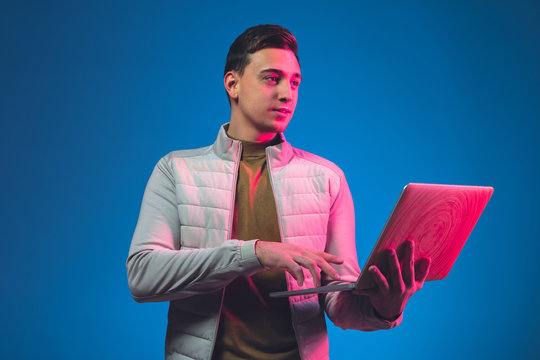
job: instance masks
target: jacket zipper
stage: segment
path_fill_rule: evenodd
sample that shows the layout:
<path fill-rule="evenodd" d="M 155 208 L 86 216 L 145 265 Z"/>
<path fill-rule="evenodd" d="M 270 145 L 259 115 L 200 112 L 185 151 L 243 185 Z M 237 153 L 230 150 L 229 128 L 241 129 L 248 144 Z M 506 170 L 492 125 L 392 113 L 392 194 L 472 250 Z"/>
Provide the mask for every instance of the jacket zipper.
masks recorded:
<path fill-rule="evenodd" d="M 278 205 L 272 173 L 272 166 L 269 155 L 269 148 L 267 148 L 266 155 L 267 163 L 267 167 L 269 174 L 270 182 L 275 203 L 279 229 L 282 243 L 286 243 L 282 227 L 281 216 Z M 296 326 L 296 322 L 294 318 L 295 317 L 295 313 L 292 308 L 292 305 L 289 299 L 289 305 L 291 313 L 291 317 L 293 329 L 297 340 L 298 349 L 301 357 L 303 356 L 301 349 L 300 344 L 298 344 L 299 336 Z M 290 283 L 287 279 L 289 275 L 285 272 L 286 282 L 288 290 L 292 290 Z"/>
<path fill-rule="evenodd" d="M 274 199 L 276 208 L 278 223 L 278 225 L 280 233 L 281 241 L 282 243 L 286 243 L 282 228 L 281 217 L 279 211 L 278 202 L 277 202 L 275 189 L 271 168 L 271 163 L 269 155 L 269 150 L 267 150 L 266 153 L 266 158 L 268 166 L 267 167 L 269 174 L 270 182 Z"/>
<path fill-rule="evenodd" d="M 238 144 L 233 176 L 232 193 L 232 204 L 231 202 L 229 221 L 228 239 L 231 239 L 232 235 L 233 219 L 234 214 L 235 202 L 237 183 L 238 172 L 241 154 L 242 154 L 242 145 L 240 141 Z M 213 341 L 209 359 L 213 356 L 215 345 L 217 338 L 217 334 L 219 327 L 220 320 L 226 287 L 224 287 L 223 290 L 218 313 L 216 325 L 214 331 Z"/>

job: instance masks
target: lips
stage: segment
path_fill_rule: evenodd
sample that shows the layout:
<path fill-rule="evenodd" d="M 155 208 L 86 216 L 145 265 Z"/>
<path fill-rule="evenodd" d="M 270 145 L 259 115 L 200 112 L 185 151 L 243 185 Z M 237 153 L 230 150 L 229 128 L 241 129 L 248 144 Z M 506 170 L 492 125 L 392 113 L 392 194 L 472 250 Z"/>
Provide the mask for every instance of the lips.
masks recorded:
<path fill-rule="evenodd" d="M 291 110 L 287 108 L 274 108 L 271 110 L 282 113 L 283 114 L 290 114 L 291 112 Z"/>

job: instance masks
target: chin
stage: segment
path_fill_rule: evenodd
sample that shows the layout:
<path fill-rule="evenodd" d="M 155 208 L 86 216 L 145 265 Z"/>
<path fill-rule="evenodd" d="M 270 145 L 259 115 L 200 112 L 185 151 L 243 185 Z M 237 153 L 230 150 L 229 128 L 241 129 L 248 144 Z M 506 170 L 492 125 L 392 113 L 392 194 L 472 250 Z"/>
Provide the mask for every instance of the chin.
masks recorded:
<path fill-rule="evenodd" d="M 289 121 L 289 119 L 284 119 L 280 120 L 275 120 L 272 126 L 273 130 L 272 132 L 284 132 L 286 129 L 288 125 Z"/>
<path fill-rule="evenodd" d="M 274 126 L 272 130 L 273 131 L 271 132 L 282 133 L 286 130 L 287 126 L 287 124 L 282 124 L 284 125 L 279 124 L 281 125 Z"/>

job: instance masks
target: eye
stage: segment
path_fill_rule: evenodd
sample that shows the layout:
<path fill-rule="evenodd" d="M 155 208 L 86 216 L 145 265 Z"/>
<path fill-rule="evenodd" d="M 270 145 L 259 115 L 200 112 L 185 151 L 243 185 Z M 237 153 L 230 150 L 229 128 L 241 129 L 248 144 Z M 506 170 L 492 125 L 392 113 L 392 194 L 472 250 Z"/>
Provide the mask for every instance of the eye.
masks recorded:
<path fill-rule="evenodd" d="M 277 76 L 273 76 L 269 75 L 271 76 L 265 76 L 267 77 L 263 78 L 269 82 L 274 83 L 278 83 L 279 79 L 279 77 Z"/>
<path fill-rule="evenodd" d="M 295 80 L 291 81 L 291 82 L 293 86 L 298 87 L 300 85 L 300 81 L 296 80 Z"/>

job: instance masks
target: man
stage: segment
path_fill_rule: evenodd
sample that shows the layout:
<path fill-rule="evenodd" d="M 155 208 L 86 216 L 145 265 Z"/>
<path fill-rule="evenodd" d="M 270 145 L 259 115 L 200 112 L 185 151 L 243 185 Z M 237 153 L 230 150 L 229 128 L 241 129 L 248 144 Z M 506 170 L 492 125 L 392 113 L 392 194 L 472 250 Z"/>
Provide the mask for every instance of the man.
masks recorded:
<path fill-rule="evenodd" d="M 360 292 L 338 292 L 321 295 L 296 296 L 288 299 L 274 299 L 267 297 L 270 291 L 305 288 L 325 284 L 355 281 L 359 274 L 354 241 L 354 213 L 351 195 L 342 171 L 331 162 L 292 147 L 282 135 L 294 113 L 301 77 L 296 40 L 288 30 L 276 25 L 259 25 L 246 30 L 231 46 L 225 66 L 224 83 L 231 107 L 230 123 L 221 126 L 216 143 L 205 148 L 172 152 L 158 162 L 147 185 L 127 262 L 128 280 L 133 297 L 139 302 L 170 301 L 166 342 L 166 359 L 328 359 L 328 347 L 324 311 L 337 326 L 368 331 L 395 327 L 400 323 L 404 306 L 412 294 L 421 287 L 429 268 L 429 259 L 413 260 L 412 241 L 399 259 L 393 249 L 387 250 L 389 273 L 383 274 L 375 265 L 369 269 L 378 288 Z"/>

